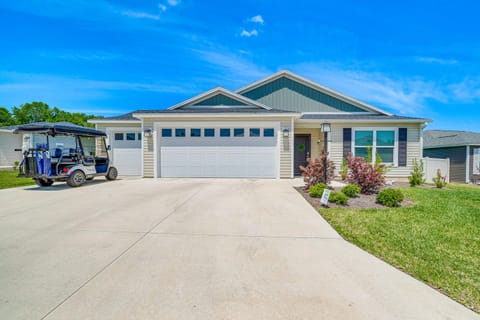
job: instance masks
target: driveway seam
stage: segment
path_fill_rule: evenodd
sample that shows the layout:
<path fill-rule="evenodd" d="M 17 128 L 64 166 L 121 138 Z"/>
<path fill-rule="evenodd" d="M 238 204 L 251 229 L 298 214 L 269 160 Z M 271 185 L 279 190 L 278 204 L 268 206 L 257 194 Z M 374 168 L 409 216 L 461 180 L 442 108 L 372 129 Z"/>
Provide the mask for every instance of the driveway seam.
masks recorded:
<path fill-rule="evenodd" d="M 340 237 L 329 237 L 307 236 L 292 236 L 270 235 L 248 235 L 226 234 L 212 234 L 204 233 L 206 234 L 192 233 L 183 233 L 161 232 L 150 232 L 150 235 L 162 235 L 183 236 L 187 236 L 210 237 L 226 237 L 237 238 L 235 237 L 244 238 L 255 238 L 278 239 L 307 239 L 330 240 L 345 240 Z"/>
<path fill-rule="evenodd" d="M 184 205 L 196 195 L 200 192 L 201 189 L 199 189 L 193 193 L 187 198 L 172 210 L 169 214 L 164 217 L 158 222 L 153 225 L 149 230 L 145 232 L 136 240 L 112 260 L 103 267 L 91 277 L 84 282 L 76 289 L 59 303 L 39 319 L 41 320 L 45 319 L 67 301 L 83 288 L 117 261 L 131 249 L 135 246 L 156 228 L 162 223 L 175 213 Z"/>

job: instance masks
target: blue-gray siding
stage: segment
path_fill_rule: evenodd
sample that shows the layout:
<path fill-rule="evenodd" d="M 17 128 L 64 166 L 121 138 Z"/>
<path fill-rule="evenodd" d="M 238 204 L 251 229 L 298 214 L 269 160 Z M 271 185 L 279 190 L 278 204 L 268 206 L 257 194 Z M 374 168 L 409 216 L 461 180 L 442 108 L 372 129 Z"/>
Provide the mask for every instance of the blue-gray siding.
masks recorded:
<path fill-rule="evenodd" d="M 214 96 L 197 103 L 193 105 L 200 106 L 217 106 L 221 105 L 230 106 L 247 105 L 246 104 L 242 102 L 224 95 L 222 94 L 218 94 Z"/>
<path fill-rule="evenodd" d="M 441 159 L 450 158 L 450 182 L 460 182 L 464 183 L 466 178 L 466 147 L 464 146 L 462 147 L 453 147 L 430 149 L 424 149 L 423 153 L 424 157 L 437 158 L 443 158 Z"/>
<path fill-rule="evenodd" d="M 260 102 L 270 107 L 277 109 L 300 112 L 364 112 L 364 110 L 341 100 L 284 77 L 283 77 L 241 94 L 249 98 Z"/>

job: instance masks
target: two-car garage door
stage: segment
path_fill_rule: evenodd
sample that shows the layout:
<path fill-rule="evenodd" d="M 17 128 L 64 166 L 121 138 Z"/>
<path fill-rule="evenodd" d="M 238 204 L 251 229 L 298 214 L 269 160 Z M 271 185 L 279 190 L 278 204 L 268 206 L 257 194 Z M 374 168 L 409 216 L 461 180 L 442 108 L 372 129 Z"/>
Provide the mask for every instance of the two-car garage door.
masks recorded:
<path fill-rule="evenodd" d="M 188 127 L 174 126 L 164 126 L 158 129 L 159 141 L 159 176 L 164 177 L 223 177 L 274 178 L 278 176 L 278 153 L 277 133 L 278 128 L 272 125 L 250 127 L 239 125 L 205 126 L 198 125 L 193 125 Z"/>

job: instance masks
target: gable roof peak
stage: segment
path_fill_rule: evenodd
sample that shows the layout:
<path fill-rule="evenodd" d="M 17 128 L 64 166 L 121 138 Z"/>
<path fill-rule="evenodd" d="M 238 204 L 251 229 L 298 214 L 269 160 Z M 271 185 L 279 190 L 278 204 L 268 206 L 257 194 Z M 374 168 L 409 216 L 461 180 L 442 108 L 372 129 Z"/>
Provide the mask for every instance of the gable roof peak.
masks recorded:
<path fill-rule="evenodd" d="M 241 88 L 235 91 L 237 93 L 241 95 L 256 88 L 284 77 L 321 92 L 358 107 L 367 111 L 378 113 L 390 116 L 393 114 L 364 102 L 358 100 L 354 98 L 319 84 L 313 81 L 294 73 L 287 69 L 283 69 L 265 78 L 259 80 Z"/>
<path fill-rule="evenodd" d="M 221 94 L 238 101 L 248 105 L 254 106 L 259 108 L 267 110 L 273 109 L 257 101 L 255 101 L 239 94 L 219 86 L 216 87 L 189 99 L 181 102 L 173 106 L 168 108 L 168 110 L 173 110 L 177 109 L 197 103 L 210 98 L 217 95 Z"/>

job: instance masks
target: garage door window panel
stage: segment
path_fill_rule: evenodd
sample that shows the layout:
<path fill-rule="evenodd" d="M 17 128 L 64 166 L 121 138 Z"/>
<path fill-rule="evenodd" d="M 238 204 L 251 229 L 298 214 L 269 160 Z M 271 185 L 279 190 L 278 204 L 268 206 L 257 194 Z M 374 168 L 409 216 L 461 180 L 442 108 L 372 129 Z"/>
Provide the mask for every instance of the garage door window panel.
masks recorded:
<path fill-rule="evenodd" d="M 220 137 L 229 137 L 231 136 L 231 132 L 230 128 L 221 128 L 220 131 Z"/>
<path fill-rule="evenodd" d="M 249 131 L 250 137 L 260 137 L 260 128 L 250 128 Z"/>
<path fill-rule="evenodd" d="M 275 132 L 273 128 L 265 128 L 264 131 L 264 137 L 274 137 L 274 132 Z"/>
<path fill-rule="evenodd" d="M 135 141 L 135 133 L 126 133 L 126 140 L 129 141 Z"/>
<path fill-rule="evenodd" d="M 234 128 L 234 137 L 244 137 L 244 130 L 245 132 L 244 128 Z"/>
<path fill-rule="evenodd" d="M 186 135 L 186 129 L 182 128 L 176 128 L 175 131 L 175 137 L 185 137 Z"/>
<path fill-rule="evenodd" d="M 123 141 L 124 139 L 124 134 L 122 133 L 115 133 L 114 136 L 114 140 L 119 141 Z"/>
<path fill-rule="evenodd" d="M 172 137 L 172 129 L 168 128 L 163 128 L 161 132 L 162 132 L 162 137 Z"/>
<path fill-rule="evenodd" d="M 207 137 L 214 137 L 215 135 L 215 129 L 213 128 L 205 128 L 204 131 L 204 136 Z"/>
<path fill-rule="evenodd" d="M 193 137 L 201 137 L 201 129 L 199 128 L 192 128 L 190 131 L 190 136 Z"/>

